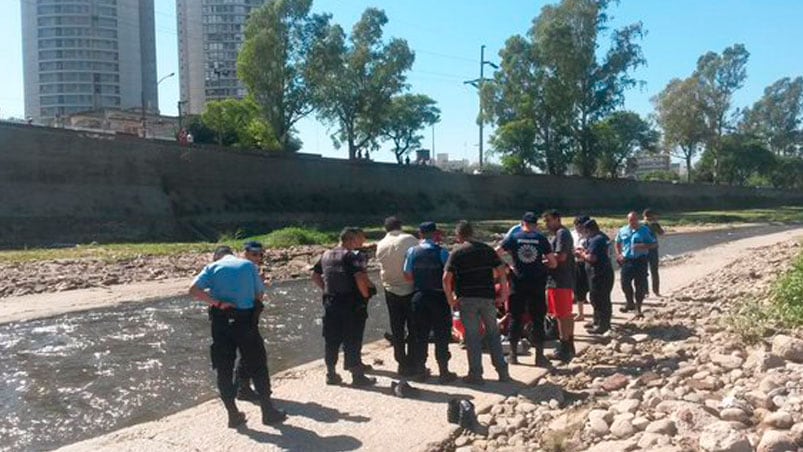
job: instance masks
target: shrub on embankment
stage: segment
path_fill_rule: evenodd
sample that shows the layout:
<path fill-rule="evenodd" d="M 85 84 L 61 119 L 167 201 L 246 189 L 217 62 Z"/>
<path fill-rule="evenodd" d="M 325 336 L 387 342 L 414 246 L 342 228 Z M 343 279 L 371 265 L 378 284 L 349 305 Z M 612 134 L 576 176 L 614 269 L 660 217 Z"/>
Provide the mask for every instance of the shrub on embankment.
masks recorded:
<path fill-rule="evenodd" d="M 799 252 L 793 259 L 791 267 L 780 275 L 772 285 L 766 297 L 759 297 L 740 301 L 726 321 L 743 341 L 749 344 L 756 343 L 780 330 L 800 330 L 803 326 L 803 252 Z"/>

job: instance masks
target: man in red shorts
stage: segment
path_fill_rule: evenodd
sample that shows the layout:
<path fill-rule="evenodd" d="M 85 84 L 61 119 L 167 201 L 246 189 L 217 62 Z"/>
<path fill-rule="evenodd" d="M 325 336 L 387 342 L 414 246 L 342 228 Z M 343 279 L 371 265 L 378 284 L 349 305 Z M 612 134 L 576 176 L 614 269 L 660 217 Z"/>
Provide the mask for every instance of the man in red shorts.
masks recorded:
<path fill-rule="evenodd" d="M 551 242 L 551 246 L 557 261 L 557 266 L 550 270 L 547 282 L 547 296 L 549 313 L 558 320 L 559 337 L 560 341 L 552 358 L 568 363 L 575 355 L 573 338 L 574 322 L 572 311 L 574 298 L 575 270 L 573 238 L 569 230 L 562 225 L 560 213 L 553 209 L 544 213 L 543 218 L 547 227 L 553 235 Z"/>

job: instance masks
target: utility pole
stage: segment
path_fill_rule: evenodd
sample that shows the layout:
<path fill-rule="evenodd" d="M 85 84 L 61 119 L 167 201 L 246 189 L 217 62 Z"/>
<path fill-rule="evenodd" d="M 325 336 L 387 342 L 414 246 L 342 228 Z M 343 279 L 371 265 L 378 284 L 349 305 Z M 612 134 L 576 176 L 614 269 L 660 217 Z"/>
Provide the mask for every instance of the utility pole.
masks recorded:
<path fill-rule="evenodd" d="M 485 64 L 495 69 L 500 68 L 496 64 L 485 60 L 484 53 L 485 45 L 481 45 L 480 56 L 480 75 L 479 79 L 467 81 L 463 84 L 468 84 L 477 88 L 479 96 L 479 115 L 478 119 L 479 133 L 479 161 L 478 161 L 480 169 L 482 169 L 484 161 L 484 157 L 483 152 L 484 144 L 483 127 L 484 123 L 483 118 L 483 106 L 482 89 L 483 85 L 486 80 L 484 77 L 484 70 Z"/>

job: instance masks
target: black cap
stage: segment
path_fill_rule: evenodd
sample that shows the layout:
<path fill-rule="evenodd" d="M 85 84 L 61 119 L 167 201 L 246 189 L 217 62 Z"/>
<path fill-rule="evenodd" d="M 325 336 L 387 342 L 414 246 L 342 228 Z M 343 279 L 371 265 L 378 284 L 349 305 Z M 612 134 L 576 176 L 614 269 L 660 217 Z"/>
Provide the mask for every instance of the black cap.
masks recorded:
<path fill-rule="evenodd" d="M 244 250 L 247 252 L 262 252 L 263 248 L 262 244 L 260 242 L 254 241 L 249 241 L 244 244 Z"/>
<path fill-rule="evenodd" d="M 599 227 L 598 226 L 597 222 L 593 219 L 589 219 L 583 223 L 583 227 L 591 229 L 595 229 Z"/>
<path fill-rule="evenodd" d="M 419 225 L 419 231 L 422 233 L 432 233 L 437 231 L 437 226 L 435 222 L 424 222 Z"/>
<path fill-rule="evenodd" d="M 590 217 L 586 215 L 580 215 L 574 218 L 574 224 L 581 225 L 581 226 L 585 224 L 586 222 L 590 220 Z"/>
<path fill-rule="evenodd" d="M 533 212 L 527 212 L 523 215 L 522 220 L 522 222 L 530 224 L 534 224 L 538 222 L 538 216 Z"/>

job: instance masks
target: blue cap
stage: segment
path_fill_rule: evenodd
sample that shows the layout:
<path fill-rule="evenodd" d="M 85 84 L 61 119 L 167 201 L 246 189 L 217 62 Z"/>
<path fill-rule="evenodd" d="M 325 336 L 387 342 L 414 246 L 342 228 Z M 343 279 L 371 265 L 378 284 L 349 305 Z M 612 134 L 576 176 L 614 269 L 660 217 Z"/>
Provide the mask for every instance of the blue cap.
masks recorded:
<path fill-rule="evenodd" d="M 425 222 L 420 224 L 419 227 L 419 231 L 422 233 L 432 233 L 437 231 L 437 226 L 435 222 Z"/>
<path fill-rule="evenodd" d="M 533 212 L 527 212 L 523 215 L 522 220 L 522 222 L 530 224 L 534 224 L 538 222 L 538 216 Z"/>
<path fill-rule="evenodd" d="M 244 244 L 244 248 L 246 252 L 262 252 L 263 248 L 262 244 L 260 242 L 254 241 L 249 241 Z"/>

